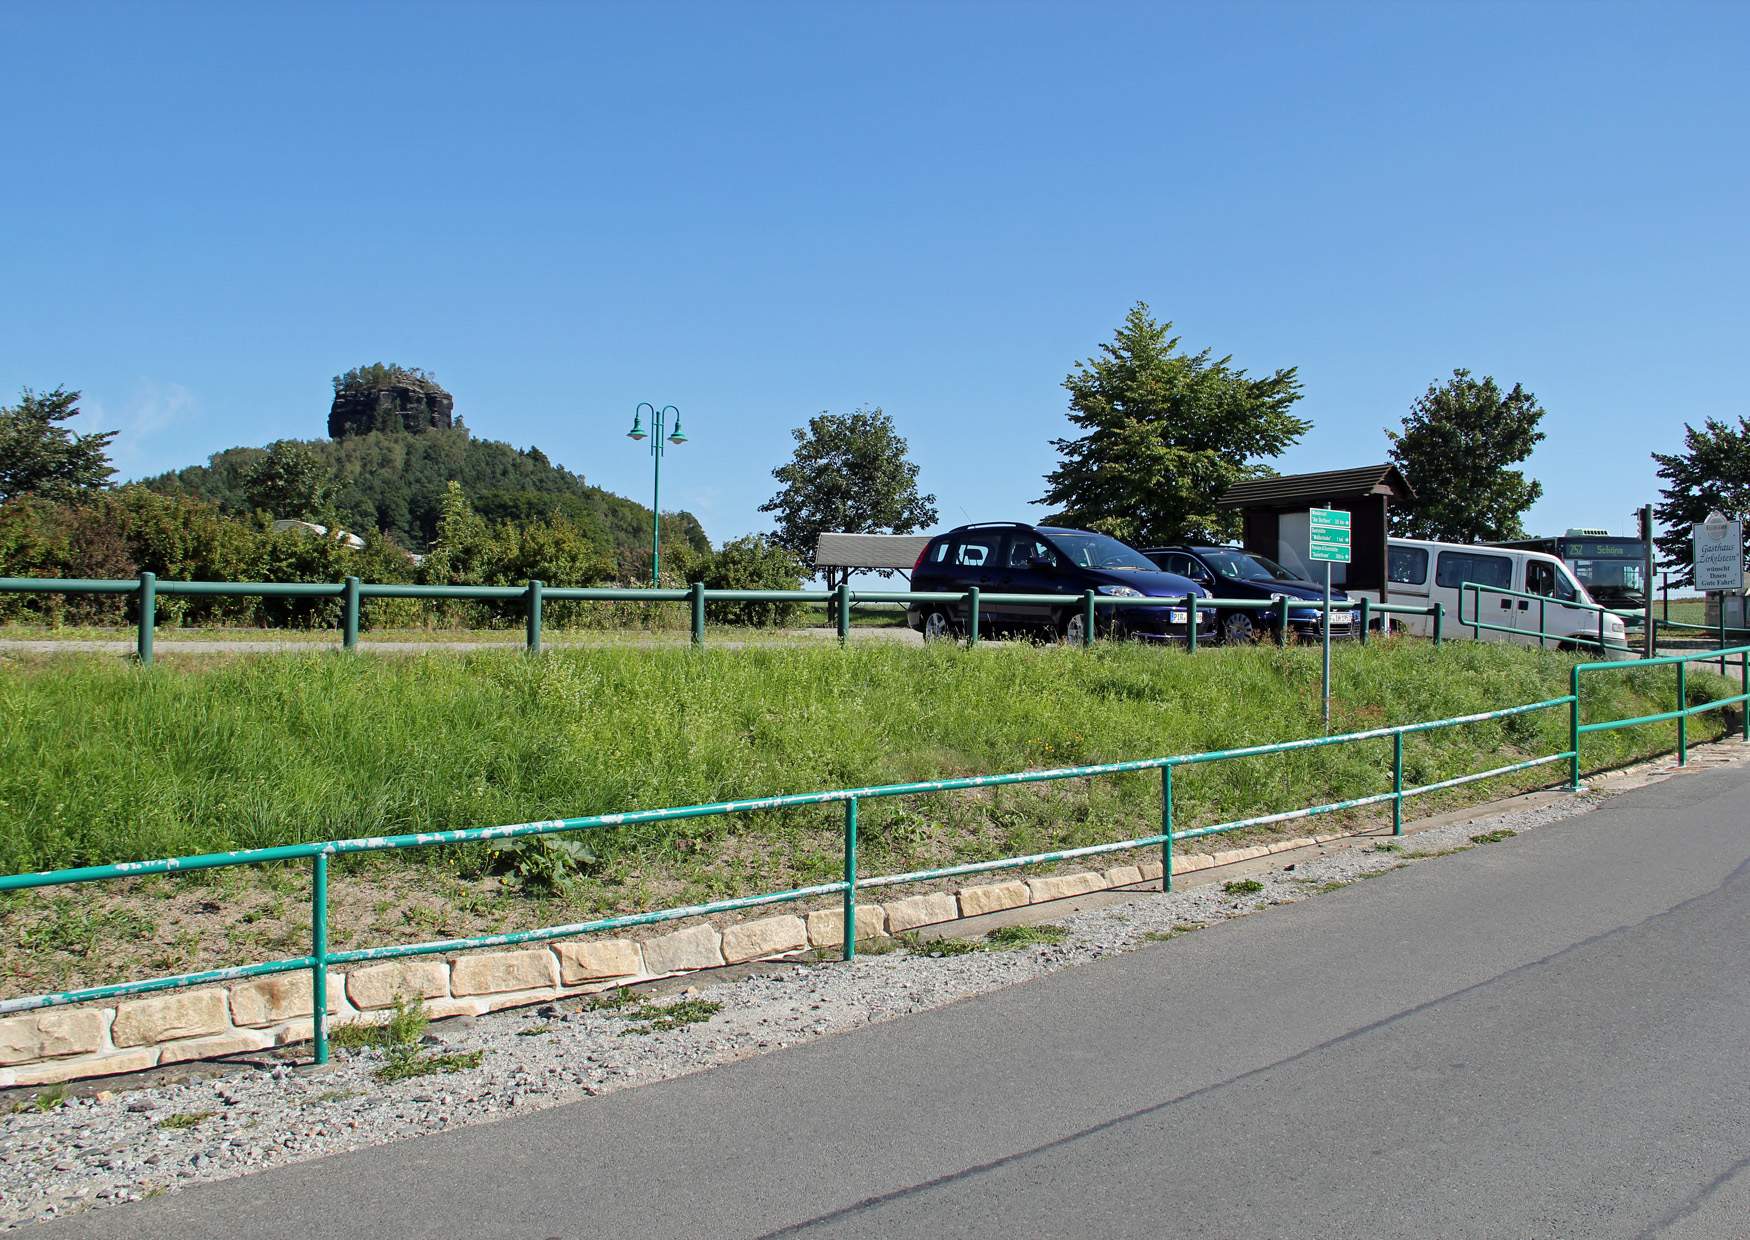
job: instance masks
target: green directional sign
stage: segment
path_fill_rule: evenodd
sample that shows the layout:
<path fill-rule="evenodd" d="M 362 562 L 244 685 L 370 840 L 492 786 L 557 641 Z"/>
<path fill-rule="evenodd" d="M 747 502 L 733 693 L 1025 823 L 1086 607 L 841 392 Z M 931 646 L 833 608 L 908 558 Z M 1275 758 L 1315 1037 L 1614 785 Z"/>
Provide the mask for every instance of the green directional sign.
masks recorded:
<path fill-rule="evenodd" d="M 1311 560 L 1318 562 L 1349 563 L 1351 559 L 1351 514 L 1347 511 L 1328 509 L 1313 509 L 1309 511 L 1310 525 L 1309 555 Z"/>

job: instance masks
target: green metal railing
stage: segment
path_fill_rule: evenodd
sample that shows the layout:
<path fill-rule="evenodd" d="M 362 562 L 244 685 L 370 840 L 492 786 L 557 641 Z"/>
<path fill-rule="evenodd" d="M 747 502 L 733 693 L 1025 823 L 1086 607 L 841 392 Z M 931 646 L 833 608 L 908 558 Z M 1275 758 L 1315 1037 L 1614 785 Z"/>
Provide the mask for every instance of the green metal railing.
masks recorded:
<path fill-rule="evenodd" d="M 204 869 L 306 860 L 312 865 L 310 953 L 274 961 L 0 1000 L 0 1014 L 308 969 L 312 982 L 312 1033 L 316 1061 L 328 1058 L 326 1003 L 328 971 L 335 966 L 557 940 L 593 933 L 834 895 L 843 901 L 843 958 L 856 955 L 856 893 L 865 889 L 1030 866 L 1156 846 L 1162 850 L 1162 890 L 1172 890 L 1174 844 L 1214 835 L 1390 802 L 1394 835 L 1402 833 L 1403 803 L 1412 797 L 1558 762 L 1570 762 L 1570 785 L 1579 788 L 1581 738 L 1588 733 L 1677 719 L 1680 760 L 1687 761 L 1686 719 L 1695 714 L 1750 700 L 1750 645 L 1725 652 L 1740 656 L 1748 691 L 1711 703 L 1688 707 L 1683 666 L 1700 655 L 1631 662 L 1581 663 L 1572 670 L 1570 692 L 1562 697 L 1443 719 L 1214 751 L 1058 768 L 799 793 L 478 828 L 338 840 L 0 876 L 0 892 L 190 872 Z M 331 950 L 328 935 L 329 860 L 342 856 L 610 828 L 837 803 L 843 805 L 843 873 L 839 879 L 763 894 L 530 930 L 343 951 Z M 1161 770 L 1160 831 L 1096 845 L 878 876 L 858 873 L 858 807 L 862 801 L 1139 772 Z M 1391 741 L 1391 790 L 1306 807 L 1182 829 L 1175 826 L 1174 771 L 1180 767 L 1375 740 Z M 1404 741 L 1414 734 L 1561 708 L 1569 708 L 1569 744 L 1566 750 L 1430 783 L 1404 786 Z M 1582 722 L 1581 674 L 1665 664 L 1678 666 L 1678 709 L 1624 720 Z M 1750 715 L 1747 711 L 1744 736 L 1750 741 Z"/>
<path fill-rule="evenodd" d="M 554 602 L 688 603 L 692 643 L 705 644 L 707 603 L 825 603 L 832 611 L 840 640 L 849 639 L 851 607 L 861 603 L 939 604 L 958 610 L 968 644 L 977 644 L 986 625 L 984 609 L 991 606 L 1049 608 L 1060 615 L 1082 613 L 1084 645 L 1093 645 L 1099 608 L 1114 614 L 1128 608 L 1163 608 L 1184 611 L 1187 648 L 1196 651 L 1201 614 L 1222 610 L 1274 611 L 1278 643 L 1287 644 L 1289 608 L 1322 610 L 1323 600 L 1221 599 L 1203 596 L 1129 597 L 1103 595 L 1091 590 L 1076 594 L 986 593 L 975 587 L 963 592 L 895 591 L 854 591 L 844 584 L 832 591 L 708 589 L 698 582 L 685 589 L 554 587 L 534 578 L 521 586 L 482 586 L 364 583 L 354 576 L 335 583 L 208 582 L 159 580 L 152 572 L 142 572 L 137 579 L 110 580 L 94 579 L 0 578 L 0 593 L 132 595 L 136 600 L 136 654 L 141 663 L 152 663 L 159 596 L 338 598 L 342 605 L 341 636 L 346 651 L 358 648 L 362 601 L 372 599 L 419 599 L 522 604 L 525 620 L 525 646 L 531 653 L 541 650 L 544 604 Z M 1433 617 L 1433 640 L 1441 642 L 1443 607 L 1382 603 L 1364 599 L 1332 602 L 1332 609 L 1360 609 L 1360 639 L 1365 642 L 1371 617 L 1393 614 Z"/>
<path fill-rule="evenodd" d="M 1750 742 L 1750 644 L 1715 651 L 1697 652 L 1628 661 L 1589 662 L 1576 664 L 1571 671 L 1571 695 L 1575 697 L 1576 705 L 1571 721 L 1570 746 L 1575 752 L 1570 771 L 1570 786 L 1577 790 L 1580 783 L 1578 752 L 1580 737 L 1587 734 L 1674 720 L 1677 725 L 1677 753 L 1680 766 L 1688 763 L 1688 718 L 1736 704 L 1747 704 L 1741 714 L 1742 739 Z M 1676 670 L 1676 708 L 1670 711 L 1619 720 L 1583 722 L 1578 707 L 1578 694 L 1582 673 L 1639 669 L 1658 666 L 1674 666 Z M 1738 694 L 1691 706 L 1688 701 L 1687 664 L 1694 662 L 1711 662 L 1718 659 L 1723 669 L 1727 657 L 1738 656 L 1741 689 Z"/>
<path fill-rule="evenodd" d="M 1469 628 L 1478 641 L 1484 631 L 1501 632 L 1529 638 L 1535 636 L 1540 647 L 1546 647 L 1552 642 L 1562 645 L 1595 647 L 1602 651 L 1616 650 L 1632 653 L 1633 649 L 1626 641 L 1610 641 L 1606 629 L 1606 617 L 1641 617 L 1640 610 L 1625 611 L 1587 602 L 1556 599 L 1548 596 L 1475 582 L 1467 581 L 1460 585 L 1458 624 Z M 1536 602 L 1538 606 L 1538 624 L 1535 632 L 1512 625 L 1502 625 L 1482 620 L 1482 596 L 1485 592 L 1504 601 Z M 1597 617 L 1597 636 L 1589 636 L 1578 633 L 1556 633 L 1548 631 L 1548 608 L 1552 604 L 1558 607 L 1595 613 Z M 1471 599 L 1471 619 L 1465 620 L 1464 603 L 1467 596 Z"/>

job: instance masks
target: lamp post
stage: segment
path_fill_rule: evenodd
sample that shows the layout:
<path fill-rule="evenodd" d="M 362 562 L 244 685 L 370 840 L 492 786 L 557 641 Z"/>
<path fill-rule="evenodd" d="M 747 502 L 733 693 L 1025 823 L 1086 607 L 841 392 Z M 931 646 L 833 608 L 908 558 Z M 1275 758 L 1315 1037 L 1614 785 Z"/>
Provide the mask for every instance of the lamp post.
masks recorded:
<path fill-rule="evenodd" d="M 666 444 L 679 445 L 687 441 L 681 427 L 679 410 L 672 406 L 664 406 L 659 410 L 649 402 L 641 402 L 636 408 L 633 426 L 627 437 L 637 442 L 647 438 L 641 419 L 641 412 L 647 409 L 651 412 L 651 452 L 653 459 L 653 480 L 652 563 L 651 584 L 654 589 L 659 585 L 660 551 L 660 463 L 665 450 L 665 422 L 668 414 L 674 414 L 673 430 L 666 437 Z"/>

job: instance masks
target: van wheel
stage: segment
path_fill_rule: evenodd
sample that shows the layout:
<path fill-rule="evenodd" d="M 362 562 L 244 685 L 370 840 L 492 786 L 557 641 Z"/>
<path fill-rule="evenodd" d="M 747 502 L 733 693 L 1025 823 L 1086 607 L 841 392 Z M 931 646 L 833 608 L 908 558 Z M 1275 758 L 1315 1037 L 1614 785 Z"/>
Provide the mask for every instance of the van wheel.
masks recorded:
<path fill-rule="evenodd" d="M 933 608 L 924 618 L 922 628 L 923 637 L 926 642 L 933 642 L 945 640 L 953 640 L 956 636 L 954 623 L 945 611 Z"/>
<path fill-rule="evenodd" d="M 1242 645 L 1255 643 L 1258 636 L 1257 628 L 1249 612 L 1232 612 L 1222 620 L 1222 640 L 1225 645 Z"/>

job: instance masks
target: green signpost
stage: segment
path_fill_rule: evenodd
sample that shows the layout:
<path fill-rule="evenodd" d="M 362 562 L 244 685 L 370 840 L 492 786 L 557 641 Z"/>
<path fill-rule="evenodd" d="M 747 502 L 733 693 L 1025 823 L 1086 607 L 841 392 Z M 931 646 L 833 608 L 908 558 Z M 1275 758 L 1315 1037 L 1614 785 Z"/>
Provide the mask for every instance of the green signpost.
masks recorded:
<path fill-rule="evenodd" d="M 1328 731 L 1330 722 L 1331 682 L 1330 631 L 1331 609 L 1331 564 L 1351 562 L 1351 514 L 1347 511 L 1324 508 L 1309 510 L 1309 556 L 1312 561 L 1324 563 L 1324 591 L 1321 621 L 1322 643 L 1322 705 L 1324 722 Z"/>

